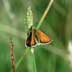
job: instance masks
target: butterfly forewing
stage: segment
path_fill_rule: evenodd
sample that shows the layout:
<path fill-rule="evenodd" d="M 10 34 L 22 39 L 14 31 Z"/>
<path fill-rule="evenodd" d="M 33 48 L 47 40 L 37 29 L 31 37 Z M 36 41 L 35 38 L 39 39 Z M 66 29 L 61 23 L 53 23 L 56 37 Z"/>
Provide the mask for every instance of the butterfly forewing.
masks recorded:
<path fill-rule="evenodd" d="M 36 33 L 37 35 L 38 41 L 41 43 L 45 44 L 46 43 L 50 43 L 52 41 L 51 38 L 46 35 L 46 34 L 39 30 L 38 29 Z"/>

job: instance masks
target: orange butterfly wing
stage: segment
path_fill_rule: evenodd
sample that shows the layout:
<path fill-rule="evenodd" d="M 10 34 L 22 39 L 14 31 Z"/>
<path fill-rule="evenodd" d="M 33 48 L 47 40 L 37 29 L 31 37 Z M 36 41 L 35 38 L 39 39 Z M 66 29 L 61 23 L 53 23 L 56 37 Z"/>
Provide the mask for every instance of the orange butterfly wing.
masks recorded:
<path fill-rule="evenodd" d="M 31 47 L 35 45 L 36 45 L 35 35 L 34 30 L 32 30 L 29 35 L 26 41 L 26 45 L 29 47 Z"/>
<path fill-rule="evenodd" d="M 39 29 L 37 32 L 37 36 L 40 43 L 50 43 L 52 41 L 50 37 L 49 37 L 41 31 Z"/>

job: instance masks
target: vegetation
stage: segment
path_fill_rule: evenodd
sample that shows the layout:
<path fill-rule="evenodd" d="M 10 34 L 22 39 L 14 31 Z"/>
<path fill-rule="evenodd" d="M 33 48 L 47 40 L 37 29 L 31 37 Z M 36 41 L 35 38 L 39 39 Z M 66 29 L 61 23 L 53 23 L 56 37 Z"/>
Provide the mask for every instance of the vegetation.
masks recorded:
<path fill-rule="evenodd" d="M 15 60 L 16 72 L 72 72 L 71 67 L 71 63 L 69 58 L 70 54 L 68 47 L 68 42 L 72 40 L 72 19 L 72 0 L 54 0 L 54 1 L 46 16 L 45 15 L 45 19 L 40 23 L 39 23 L 50 1 L 51 0 L 0 0 L 0 72 L 10 72 L 12 71 L 12 67 L 10 53 L 10 36 L 12 39 L 12 41 L 14 45 L 14 56 Z M 25 41 L 27 37 L 28 27 L 31 24 L 27 24 L 26 13 L 27 15 L 27 9 L 30 5 L 33 15 L 33 27 L 40 29 L 42 31 L 50 37 L 52 38 L 53 42 L 50 44 L 43 45 L 39 45 L 34 48 L 34 53 L 31 52 L 31 48 L 26 48 L 25 45 Z"/>

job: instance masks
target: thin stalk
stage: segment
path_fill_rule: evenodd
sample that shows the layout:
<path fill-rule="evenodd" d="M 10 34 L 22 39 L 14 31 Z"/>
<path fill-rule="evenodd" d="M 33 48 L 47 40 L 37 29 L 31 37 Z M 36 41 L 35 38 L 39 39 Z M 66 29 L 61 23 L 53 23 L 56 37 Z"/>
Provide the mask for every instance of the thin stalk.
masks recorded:
<path fill-rule="evenodd" d="M 16 67 L 15 62 L 14 51 L 14 46 L 12 40 L 12 38 L 10 38 L 10 52 L 11 60 L 12 68 L 12 72 L 16 72 Z"/>
<path fill-rule="evenodd" d="M 54 1 L 55 0 L 50 0 L 50 2 L 49 2 L 47 7 L 42 16 L 38 24 L 37 29 L 39 29 L 39 28 L 43 22 L 49 11 Z"/>

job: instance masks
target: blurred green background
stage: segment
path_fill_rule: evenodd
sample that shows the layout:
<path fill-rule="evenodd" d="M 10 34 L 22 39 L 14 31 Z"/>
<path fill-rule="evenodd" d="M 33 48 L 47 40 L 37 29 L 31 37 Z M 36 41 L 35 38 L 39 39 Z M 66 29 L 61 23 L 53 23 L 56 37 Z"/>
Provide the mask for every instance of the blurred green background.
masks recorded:
<path fill-rule="evenodd" d="M 40 45 L 35 47 L 34 50 L 35 51 L 34 54 L 32 54 L 29 48 L 25 48 L 25 42 L 27 30 L 27 26 L 25 21 L 24 20 L 27 10 L 28 6 L 30 5 L 32 8 L 34 20 L 34 27 L 37 27 L 39 22 L 50 0 L 0 0 L 0 72 L 11 72 L 11 65 L 10 54 L 9 41 L 10 43 L 9 37 L 12 37 L 14 45 L 14 50 L 16 66 L 16 72 L 72 72 L 68 55 L 69 55 L 68 46 L 68 42 L 72 40 L 72 0 L 54 0 L 54 2 L 49 12 L 39 29 L 41 30 L 53 39 L 53 42 L 51 44 L 42 46 Z M 27 50 L 27 54 L 26 52 Z"/>

